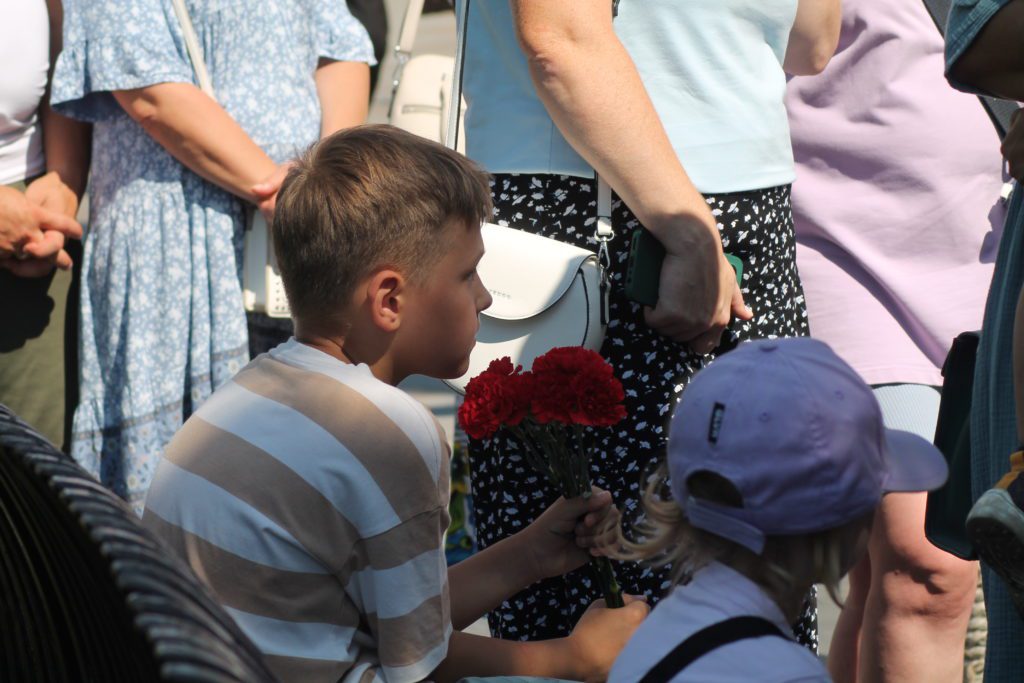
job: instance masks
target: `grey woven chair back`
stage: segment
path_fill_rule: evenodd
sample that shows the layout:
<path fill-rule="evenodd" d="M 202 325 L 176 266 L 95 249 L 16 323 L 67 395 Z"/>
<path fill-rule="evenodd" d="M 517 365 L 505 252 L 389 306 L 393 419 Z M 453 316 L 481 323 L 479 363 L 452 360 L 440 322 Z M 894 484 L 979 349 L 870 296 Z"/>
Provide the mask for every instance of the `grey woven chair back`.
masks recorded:
<path fill-rule="evenodd" d="M 142 526 L 127 506 L 0 404 L 0 681 L 44 683 L 94 681 L 102 683 L 165 681 L 196 683 L 259 683 L 275 681 L 255 647 L 198 582 L 187 567 Z"/>

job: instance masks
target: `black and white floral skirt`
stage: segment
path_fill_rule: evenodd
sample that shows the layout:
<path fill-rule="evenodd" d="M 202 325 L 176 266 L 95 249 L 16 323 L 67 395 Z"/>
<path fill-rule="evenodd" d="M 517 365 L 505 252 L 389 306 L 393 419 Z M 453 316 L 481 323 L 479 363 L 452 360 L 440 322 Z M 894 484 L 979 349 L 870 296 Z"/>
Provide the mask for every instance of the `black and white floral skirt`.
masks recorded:
<path fill-rule="evenodd" d="M 742 286 L 746 304 L 754 310 L 752 321 L 732 323 L 716 353 L 703 358 L 645 326 L 641 307 L 625 298 L 623 287 L 630 233 L 640 224 L 632 213 L 617 197 L 613 204 L 613 224 L 618 237 L 611 243 L 612 256 L 610 321 L 602 351 L 625 386 L 627 419 L 615 427 L 592 433 L 592 476 L 595 484 L 612 492 L 629 528 L 638 515 L 645 476 L 664 458 L 668 419 L 689 380 L 714 357 L 749 339 L 808 335 L 807 313 L 795 261 L 795 244 L 788 185 L 767 189 L 705 197 L 717 219 L 724 250 L 741 258 L 744 264 Z M 500 434 L 491 440 L 470 443 L 473 495 L 480 546 L 486 547 L 524 528 L 558 496 L 520 456 L 516 442 Z M 593 234 L 597 191 L 593 180 L 557 175 L 497 174 L 491 184 L 497 222 L 594 249 Z M 586 566 L 564 577 L 542 581 L 511 598 L 488 616 L 493 635 L 510 639 L 533 640 L 565 636 L 597 594 Z M 618 577 L 626 593 L 646 595 L 653 605 L 670 587 L 668 569 L 657 570 L 634 564 L 615 564 Z M 817 646 L 816 612 L 812 596 L 796 629 L 800 641 L 811 647 Z"/>

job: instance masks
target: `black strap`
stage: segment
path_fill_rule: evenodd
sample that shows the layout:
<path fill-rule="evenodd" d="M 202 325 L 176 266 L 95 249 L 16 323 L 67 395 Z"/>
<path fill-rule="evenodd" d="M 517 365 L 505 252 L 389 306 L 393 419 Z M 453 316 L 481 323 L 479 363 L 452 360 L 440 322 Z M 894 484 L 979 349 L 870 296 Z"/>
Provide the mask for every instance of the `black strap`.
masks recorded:
<path fill-rule="evenodd" d="M 789 640 L 778 627 L 766 619 L 754 616 L 742 616 L 732 618 L 709 626 L 695 633 L 678 645 L 660 661 L 641 679 L 639 683 L 667 683 L 696 660 L 723 645 L 742 640 L 765 636 L 777 636 Z"/>
<path fill-rule="evenodd" d="M 980 100 L 985 109 L 996 128 L 1001 139 L 1005 137 L 1010 127 L 1011 117 L 1018 108 L 1017 103 L 1007 100 L 987 96 L 979 95 Z M 943 37 L 945 37 L 946 25 L 952 4 L 951 0 L 924 0 L 924 4 Z"/>

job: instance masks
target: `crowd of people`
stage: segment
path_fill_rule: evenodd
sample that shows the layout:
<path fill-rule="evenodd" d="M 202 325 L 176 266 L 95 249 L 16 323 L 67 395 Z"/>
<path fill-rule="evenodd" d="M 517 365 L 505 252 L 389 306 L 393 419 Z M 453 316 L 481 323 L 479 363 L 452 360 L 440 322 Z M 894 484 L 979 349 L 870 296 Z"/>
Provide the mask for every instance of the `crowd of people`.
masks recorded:
<path fill-rule="evenodd" d="M 212 590 L 283 680 L 438 680 L 511 675 L 587 680 L 959 681 L 979 566 L 933 546 L 925 536 L 926 492 L 944 484 L 948 466 L 934 446 L 944 359 L 958 332 L 981 328 L 971 422 L 971 533 L 980 555 L 989 626 L 985 675 L 995 681 L 1024 680 L 1024 403 L 1024 200 L 1012 179 L 1024 180 L 1024 122 L 1000 131 L 976 94 L 1024 101 L 1024 0 L 957 0 L 938 27 L 925 1 L 839 0 L 588 0 L 573 3 L 469 0 L 464 46 L 465 156 L 391 127 L 364 125 L 384 28 L 383 2 L 322 0 L 183 0 L 20 0 L 4 4 L 0 41 L 0 400 L 124 499 Z M 479 225 L 488 220 L 594 249 L 598 174 L 613 189 L 607 331 L 601 352 L 625 387 L 626 420 L 591 432 L 594 496 L 565 501 L 533 472 L 512 432 L 468 444 L 480 552 L 449 568 L 442 551 L 449 491 L 448 440 L 429 413 L 395 386 L 411 374 L 451 379 L 465 372 L 481 313 L 492 299 L 475 269 L 485 248 Z M 245 310 L 241 283 L 243 236 L 258 212 L 268 220 L 292 319 Z M 643 228 L 665 248 L 656 306 L 641 306 L 624 292 L 631 231 Z M 817 660 L 816 583 L 834 590 L 848 572 L 850 585 L 825 667 Z M 629 598 L 621 611 L 605 607 L 584 563 L 592 552 L 610 555 Z M 459 631 L 486 614 L 494 639 Z M 87 186 L 85 229 L 75 221 Z"/>

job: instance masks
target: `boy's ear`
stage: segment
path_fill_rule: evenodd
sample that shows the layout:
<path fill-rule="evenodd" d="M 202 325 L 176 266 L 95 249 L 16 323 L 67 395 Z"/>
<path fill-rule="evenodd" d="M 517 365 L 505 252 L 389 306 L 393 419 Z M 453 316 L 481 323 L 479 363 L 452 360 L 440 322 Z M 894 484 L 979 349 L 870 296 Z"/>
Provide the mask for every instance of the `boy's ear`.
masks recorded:
<path fill-rule="evenodd" d="M 395 270 L 385 269 L 373 273 L 366 284 L 367 299 L 371 309 L 371 317 L 374 325 L 383 332 L 394 332 L 399 328 L 404 310 L 404 295 L 406 287 L 406 282 L 404 276 Z"/>

